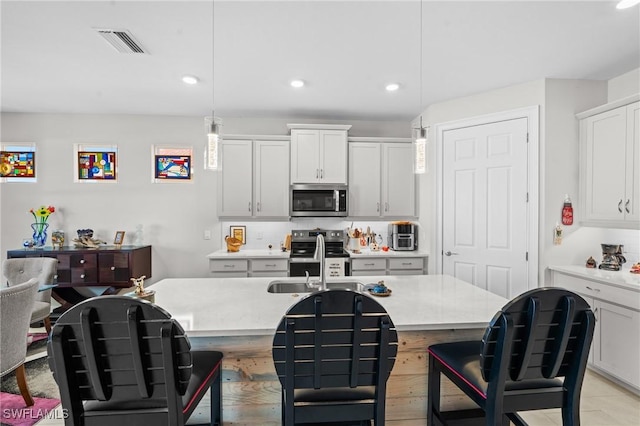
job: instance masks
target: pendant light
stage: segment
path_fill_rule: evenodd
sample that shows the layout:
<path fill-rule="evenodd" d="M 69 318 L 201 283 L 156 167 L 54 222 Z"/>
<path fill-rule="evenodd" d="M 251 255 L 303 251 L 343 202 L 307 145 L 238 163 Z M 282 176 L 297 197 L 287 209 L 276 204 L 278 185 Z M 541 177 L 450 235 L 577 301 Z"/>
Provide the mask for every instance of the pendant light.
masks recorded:
<path fill-rule="evenodd" d="M 417 129 L 415 141 L 415 166 L 414 170 L 416 174 L 424 174 L 426 171 L 426 144 L 428 136 L 428 129 L 423 126 L 422 118 L 423 104 L 423 83 L 422 85 L 423 77 L 423 12 L 422 8 L 423 4 L 422 0 L 420 0 L 420 56 L 419 54 L 420 60 L 419 68 L 420 74 L 420 85 L 419 89 L 420 93 L 420 127 Z"/>
<path fill-rule="evenodd" d="M 205 117 L 205 125 L 207 129 L 207 144 L 205 152 L 206 159 L 205 164 L 205 168 L 209 170 L 217 170 L 219 166 L 218 159 L 219 142 L 221 141 L 221 134 L 220 130 L 221 124 L 221 120 L 215 116 L 215 112 L 213 109 L 211 117 Z M 212 104 L 215 105 L 214 73 L 215 63 L 215 24 L 214 26 L 215 19 L 214 6 L 216 1 L 212 0 L 212 78 L 211 82 L 212 88 Z"/>

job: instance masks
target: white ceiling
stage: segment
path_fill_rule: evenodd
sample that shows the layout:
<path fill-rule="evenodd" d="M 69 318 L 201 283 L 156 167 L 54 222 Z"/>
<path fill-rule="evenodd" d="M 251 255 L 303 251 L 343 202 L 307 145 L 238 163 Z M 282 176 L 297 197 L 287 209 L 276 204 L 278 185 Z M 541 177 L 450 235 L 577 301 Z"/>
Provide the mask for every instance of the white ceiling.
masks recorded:
<path fill-rule="evenodd" d="M 212 8 L 212 1 L 1 1 L 1 65 L 0 98 L 2 112 L 109 113 L 208 116 L 215 107 L 216 115 L 342 119 L 413 120 L 428 104 L 542 78 L 610 79 L 640 66 L 640 6 L 620 12 L 612 1 L 412 1 L 216 1 Z M 119 54 L 93 30 L 97 28 L 128 29 L 150 54 Z M 179 78 L 186 73 L 200 77 L 202 83 L 194 87 L 185 86 Z M 307 81 L 306 88 L 295 90 L 288 85 L 293 77 Z M 400 82 L 401 90 L 388 94 L 383 87 L 390 82 Z M 422 43 L 422 83 L 420 79 L 420 48 Z M 423 39 L 420 44 L 421 10 Z"/>

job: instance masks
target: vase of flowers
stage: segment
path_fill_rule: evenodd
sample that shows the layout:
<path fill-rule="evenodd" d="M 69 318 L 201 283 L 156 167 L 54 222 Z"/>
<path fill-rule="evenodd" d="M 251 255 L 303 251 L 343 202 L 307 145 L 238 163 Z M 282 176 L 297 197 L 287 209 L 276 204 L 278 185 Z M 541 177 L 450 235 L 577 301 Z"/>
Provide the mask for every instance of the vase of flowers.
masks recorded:
<path fill-rule="evenodd" d="M 41 206 L 38 210 L 30 209 L 30 213 L 34 216 L 35 222 L 30 225 L 33 231 L 32 237 L 34 244 L 34 248 L 42 248 L 45 246 L 47 239 L 47 232 L 49 225 L 47 221 L 50 215 L 55 211 L 55 207 L 51 206 Z"/>

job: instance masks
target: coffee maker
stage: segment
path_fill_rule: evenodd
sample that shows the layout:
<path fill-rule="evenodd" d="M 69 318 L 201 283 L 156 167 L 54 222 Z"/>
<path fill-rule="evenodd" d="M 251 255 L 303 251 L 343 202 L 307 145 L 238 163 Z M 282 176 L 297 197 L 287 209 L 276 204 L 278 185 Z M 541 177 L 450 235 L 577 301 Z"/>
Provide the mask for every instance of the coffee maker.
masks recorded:
<path fill-rule="evenodd" d="M 603 259 L 598 268 L 611 271 L 618 271 L 621 269 L 621 265 L 626 262 L 626 258 L 622 254 L 623 249 L 623 245 L 611 244 L 601 244 L 603 255 Z"/>

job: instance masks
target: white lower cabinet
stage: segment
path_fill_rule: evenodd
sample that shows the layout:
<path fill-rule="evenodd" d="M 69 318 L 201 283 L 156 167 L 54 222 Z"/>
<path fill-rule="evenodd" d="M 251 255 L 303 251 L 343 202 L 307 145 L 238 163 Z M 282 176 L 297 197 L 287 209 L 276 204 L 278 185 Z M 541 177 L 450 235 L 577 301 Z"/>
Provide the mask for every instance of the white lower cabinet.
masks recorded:
<path fill-rule="evenodd" d="M 640 392 L 640 293 L 632 290 L 566 274 L 552 270 L 553 286 L 561 287 L 579 294 L 590 304 L 596 318 L 596 323 L 591 351 L 589 357 L 589 365 L 626 385 L 637 392 Z"/>
<path fill-rule="evenodd" d="M 383 258 L 369 257 L 351 258 L 351 276 L 380 275 L 427 275 L 427 263 L 428 258 L 425 256 L 423 257 L 389 257 Z"/>
<path fill-rule="evenodd" d="M 288 258 L 271 259 L 259 258 L 244 258 L 242 259 L 210 259 L 210 270 L 213 277 L 220 278 L 249 277 L 288 277 Z"/>

